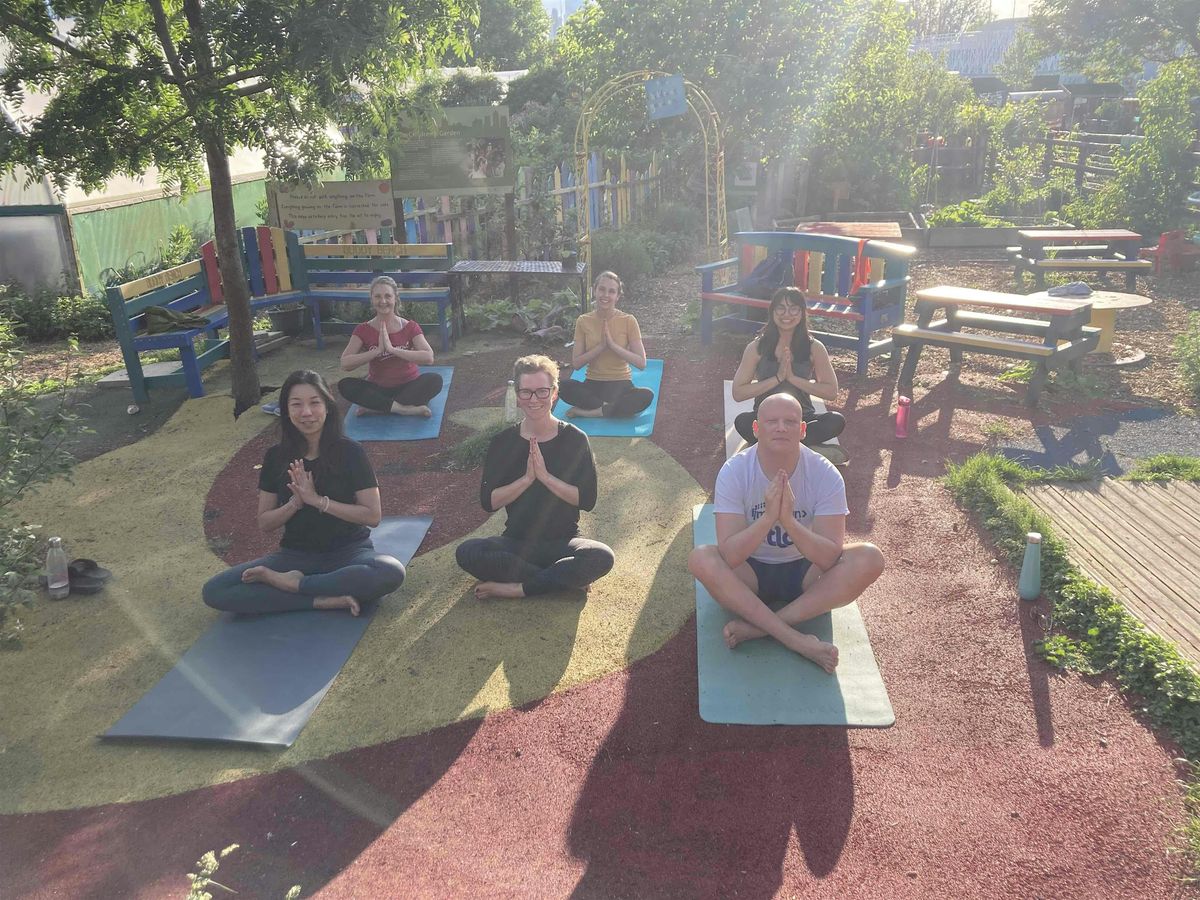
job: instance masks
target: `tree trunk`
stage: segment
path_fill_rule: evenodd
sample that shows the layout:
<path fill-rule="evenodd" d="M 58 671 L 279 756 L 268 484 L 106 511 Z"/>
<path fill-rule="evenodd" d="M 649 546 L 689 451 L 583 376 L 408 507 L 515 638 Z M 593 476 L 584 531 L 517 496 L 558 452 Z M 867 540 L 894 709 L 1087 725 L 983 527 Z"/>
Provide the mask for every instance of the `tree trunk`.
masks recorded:
<path fill-rule="evenodd" d="M 229 351 L 232 373 L 232 392 L 235 402 L 235 416 L 257 404 L 260 398 L 260 384 L 253 355 L 253 336 L 249 288 L 238 240 L 231 179 L 226 148 L 223 140 L 218 136 L 205 135 L 204 142 L 210 181 L 214 221 L 214 235 L 225 302 L 228 312 Z"/>

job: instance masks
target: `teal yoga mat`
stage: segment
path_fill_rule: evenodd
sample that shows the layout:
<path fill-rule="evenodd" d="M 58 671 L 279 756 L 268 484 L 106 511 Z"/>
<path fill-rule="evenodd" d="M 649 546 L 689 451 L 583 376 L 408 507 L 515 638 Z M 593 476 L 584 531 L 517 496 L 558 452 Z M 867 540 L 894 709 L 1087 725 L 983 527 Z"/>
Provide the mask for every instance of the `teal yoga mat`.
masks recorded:
<path fill-rule="evenodd" d="M 344 434 L 355 441 L 405 441 L 438 438 L 444 416 L 446 401 L 453 375 L 453 367 L 447 366 L 421 367 L 421 373 L 430 372 L 440 374 L 443 379 L 443 388 L 428 404 L 432 413 L 430 418 L 390 415 L 378 415 L 356 416 L 358 405 L 352 405 L 344 420 Z"/>
<path fill-rule="evenodd" d="M 650 388 L 654 393 L 654 398 L 650 406 L 636 417 L 621 419 L 574 417 L 567 419 L 586 434 L 595 437 L 607 436 L 620 437 L 648 437 L 653 431 L 657 407 L 660 397 L 661 383 L 663 371 L 663 359 L 648 359 L 645 370 L 632 369 L 632 382 L 635 387 Z M 565 417 L 568 406 L 560 400 L 555 406 L 553 413 L 558 418 Z M 571 380 L 582 381 L 586 380 L 586 367 L 573 372 Z"/>
<path fill-rule="evenodd" d="M 154 739 L 236 743 L 281 748 L 291 745 L 316 709 L 376 614 L 379 604 L 371 604 L 357 618 L 343 611 L 301 611 L 257 616 L 222 613 L 177 662 L 103 737 L 109 739 Z M 431 524 L 431 516 L 385 518 L 371 533 L 375 549 L 408 564 L 421 544 Z M 381 603 L 398 602 L 395 598 L 382 598 Z"/>
<path fill-rule="evenodd" d="M 856 602 L 804 624 L 801 629 L 839 647 L 839 666 L 833 676 L 769 638 L 745 642 L 732 651 L 725 645 L 722 630 L 731 617 L 697 580 L 696 589 L 699 713 L 704 722 L 755 725 L 837 725 L 859 727 L 887 727 L 894 723 L 895 717 Z M 696 546 L 717 543 L 712 504 L 694 507 L 694 542 Z"/>

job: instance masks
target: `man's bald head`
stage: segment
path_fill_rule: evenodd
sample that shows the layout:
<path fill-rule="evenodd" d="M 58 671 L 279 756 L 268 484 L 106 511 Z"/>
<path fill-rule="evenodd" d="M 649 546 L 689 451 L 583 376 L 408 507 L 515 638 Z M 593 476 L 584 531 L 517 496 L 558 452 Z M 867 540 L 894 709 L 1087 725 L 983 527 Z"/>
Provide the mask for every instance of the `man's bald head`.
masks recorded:
<path fill-rule="evenodd" d="M 792 395 L 787 393 L 777 393 L 768 397 L 760 403 L 757 418 L 762 419 L 765 413 L 769 411 L 769 406 L 773 407 L 778 404 L 789 406 L 803 418 L 803 408 L 799 401 Z M 782 408 L 778 411 L 783 412 Z"/>

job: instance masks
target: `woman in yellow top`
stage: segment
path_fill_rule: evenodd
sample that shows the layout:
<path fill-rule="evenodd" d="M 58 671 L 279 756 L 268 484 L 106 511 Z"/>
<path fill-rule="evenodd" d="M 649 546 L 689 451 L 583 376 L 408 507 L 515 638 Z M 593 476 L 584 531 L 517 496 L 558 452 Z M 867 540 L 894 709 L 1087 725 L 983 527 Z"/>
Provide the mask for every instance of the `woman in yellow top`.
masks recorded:
<path fill-rule="evenodd" d="M 560 396 L 570 407 L 566 416 L 626 418 L 634 416 L 649 407 L 653 400 L 653 391 L 632 386 L 630 365 L 644 370 L 646 363 L 646 354 L 638 324 L 634 317 L 616 308 L 623 295 L 623 286 L 619 277 L 611 271 L 603 271 L 596 277 L 593 287 L 594 310 L 577 318 L 575 329 L 572 363 L 576 369 L 587 366 L 586 381 L 563 380 L 559 387 Z"/>

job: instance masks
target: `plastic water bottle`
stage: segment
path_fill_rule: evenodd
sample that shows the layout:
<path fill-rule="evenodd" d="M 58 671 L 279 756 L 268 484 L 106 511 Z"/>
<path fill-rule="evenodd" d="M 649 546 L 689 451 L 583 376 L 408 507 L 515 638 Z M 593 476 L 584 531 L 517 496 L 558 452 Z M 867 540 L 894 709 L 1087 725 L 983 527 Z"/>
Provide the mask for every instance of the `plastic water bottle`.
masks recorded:
<path fill-rule="evenodd" d="M 68 562 L 59 537 L 50 537 L 46 560 L 45 571 L 49 595 L 51 600 L 60 600 L 68 597 L 70 588 L 69 583 Z"/>
<path fill-rule="evenodd" d="M 515 385 L 514 381 L 509 380 L 507 385 L 504 402 L 504 421 L 511 424 L 519 422 L 521 417 L 517 401 Z"/>
<path fill-rule="evenodd" d="M 1018 592 L 1021 600 L 1034 601 L 1039 597 L 1041 592 L 1041 563 L 1040 555 L 1042 536 L 1037 532 L 1029 532 L 1018 584 Z"/>
<path fill-rule="evenodd" d="M 897 407 L 895 429 L 895 438 L 904 439 L 908 437 L 908 427 L 910 408 L 912 403 L 911 398 L 904 396 L 900 396 L 897 401 Z"/>

